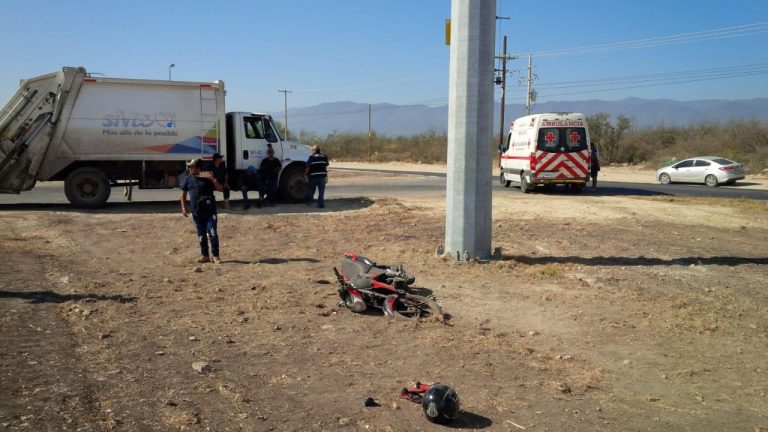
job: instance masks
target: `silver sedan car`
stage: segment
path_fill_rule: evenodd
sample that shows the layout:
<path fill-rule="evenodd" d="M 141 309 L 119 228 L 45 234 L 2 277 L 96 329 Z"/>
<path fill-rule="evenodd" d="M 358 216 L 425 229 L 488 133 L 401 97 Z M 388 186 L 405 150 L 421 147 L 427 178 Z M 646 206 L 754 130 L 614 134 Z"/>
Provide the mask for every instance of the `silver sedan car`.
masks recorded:
<path fill-rule="evenodd" d="M 743 165 L 722 157 L 708 156 L 702 156 L 688 159 L 669 165 L 657 170 L 656 177 L 661 184 L 668 184 L 673 182 L 696 183 L 702 183 L 713 187 L 722 184 L 731 184 L 738 180 L 745 179 L 745 171 Z"/>

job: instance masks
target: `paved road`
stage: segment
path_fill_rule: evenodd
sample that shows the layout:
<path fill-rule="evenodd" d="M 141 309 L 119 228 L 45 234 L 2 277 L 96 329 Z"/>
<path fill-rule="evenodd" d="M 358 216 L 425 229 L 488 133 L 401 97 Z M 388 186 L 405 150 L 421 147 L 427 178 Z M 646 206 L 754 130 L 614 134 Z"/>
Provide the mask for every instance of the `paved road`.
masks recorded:
<path fill-rule="evenodd" d="M 667 185 L 644 183 L 610 182 L 600 181 L 597 190 L 587 189 L 587 194 L 599 196 L 652 196 L 657 195 L 726 198 L 745 198 L 759 200 L 768 200 L 768 190 L 762 189 L 748 189 L 744 187 L 749 185 L 749 181 L 742 181 L 730 186 L 722 186 L 714 188 L 695 184 L 673 184 Z M 346 168 L 341 171 L 375 172 L 432 178 L 445 178 L 447 174 L 438 172 L 400 171 L 390 170 L 375 170 Z M 414 187 L 419 190 L 426 188 L 435 187 L 435 181 L 415 181 L 402 191 L 406 193 Z M 541 188 L 537 188 L 537 194 L 563 193 L 562 188 L 557 188 L 553 191 L 546 192 Z M 494 191 L 504 189 L 494 177 L 493 181 Z M 510 192 L 520 192 L 518 188 L 511 186 Z M 443 179 L 440 183 L 443 193 L 445 188 L 445 183 Z"/>
<path fill-rule="evenodd" d="M 434 197 L 445 196 L 445 173 L 404 172 L 400 171 L 375 170 L 377 173 L 396 174 L 396 177 L 383 176 L 374 181 L 356 183 L 350 178 L 331 182 L 326 195 L 328 199 L 381 196 L 385 195 L 395 197 L 406 196 L 410 197 L 427 196 Z M 587 189 L 584 194 L 598 196 L 652 196 L 656 195 L 731 198 L 745 198 L 759 200 L 768 200 L 768 190 L 760 189 L 747 189 L 737 183 L 732 186 L 724 186 L 713 188 L 702 185 L 670 185 L 612 182 L 600 182 L 597 189 Z M 17 195 L 9 194 L 0 194 L 0 210 L 42 209 L 49 208 L 65 208 L 68 203 L 64 194 L 62 182 L 41 182 L 31 191 Z M 174 202 L 178 200 L 179 190 L 134 190 L 133 199 L 137 202 Z M 505 188 L 493 180 L 493 193 L 521 193 L 516 187 Z M 113 188 L 109 203 L 125 203 L 121 188 Z M 545 191 L 539 188 L 533 196 L 565 193 L 562 188 L 557 188 L 553 191 Z M 233 190 L 232 198 L 239 199 L 239 193 Z"/>

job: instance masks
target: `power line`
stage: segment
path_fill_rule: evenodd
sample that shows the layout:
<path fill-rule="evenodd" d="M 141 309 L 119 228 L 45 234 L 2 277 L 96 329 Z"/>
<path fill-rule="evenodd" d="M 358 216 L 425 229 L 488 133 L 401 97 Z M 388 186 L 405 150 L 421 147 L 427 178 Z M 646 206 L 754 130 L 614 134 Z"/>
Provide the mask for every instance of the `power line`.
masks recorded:
<path fill-rule="evenodd" d="M 600 87 L 587 90 L 539 95 L 537 97 L 554 97 L 570 95 L 606 92 L 628 89 L 641 88 L 716 80 L 768 74 L 768 63 L 749 65 L 702 69 L 665 73 L 594 79 L 590 80 L 568 81 L 549 83 L 541 83 L 537 86 L 549 90 L 566 90 L 571 88 Z M 422 101 L 388 107 L 382 107 L 376 108 L 376 112 L 392 109 L 399 109 L 405 106 L 424 106 L 437 107 L 442 106 L 448 101 L 448 97 L 441 97 Z M 293 113 L 294 117 L 334 116 L 367 113 L 367 107 L 348 111 L 316 113 Z M 528 91 L 522 88 L 516 92 L 524 93 Z"/>
<path fill-rule="evenodd" d="M 571 48 L 540 51 L 533 54 L 538 57 L 545 57 L 567 55 L 583 54 L 597 52 L 604 52 L 628 49 L 646 48 L 650 47 L 698 42 L 708 40 L 741 37 L 764 33 L 768 32 L 768 21 L 762 22 L 695 32 L 627 41 Z"/>
<path fill-rule="evenodd" d="M 695 82 L 751 76 L 764 74 L 768 74 L 768 69 L 760 71 L 755 71 L 739 73 L 725 73 L 698 78 L 690 78 L 682 77 L 662 82 L 626 86 L 612 87 L 600 89 L 588 90 L 555 94 L 546 94 L 545 97 L 551 97 L 569 95 L 591 93 L 604 92 L 617 90 L 650 87 L 677 84 L 683 84 Z"/>

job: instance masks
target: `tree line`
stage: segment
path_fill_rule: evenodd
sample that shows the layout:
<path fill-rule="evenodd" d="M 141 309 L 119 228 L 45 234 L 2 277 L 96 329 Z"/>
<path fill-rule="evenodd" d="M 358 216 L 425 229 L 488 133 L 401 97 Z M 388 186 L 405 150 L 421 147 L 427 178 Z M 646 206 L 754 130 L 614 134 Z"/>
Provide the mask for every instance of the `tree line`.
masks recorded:
<path fill-rule="evenodd" d="M 608 113 L 598 113 L 588 117 L 590 140 L 599 147 L 603 164 L 620 164 L 639 165 L 655 168 L 669 162 L 696 156 L 712 155 L 725 157 L 743 163 L 752 173 L 768 169 L 768 122 L 755 120 L 749 121 L 710 122 L 680 126 L 657 125 L 650 127 L 635 127 L 631 118 L 619 114 L 614 121 Z M 372 134 L 345 132 L 334 132 L 324 136 L 303 131 L 299 134 L 299 140 L 310 145 L 318 145 L 331 157 L 338 160 L 383 162 L 394 161 L 432 163 L 445 163 L 447 154 L 447 134 L 432 131 L 410 136 L 388 136 Z M 499 140 L 497 134 L 491 144 L 495 155 Z"/>

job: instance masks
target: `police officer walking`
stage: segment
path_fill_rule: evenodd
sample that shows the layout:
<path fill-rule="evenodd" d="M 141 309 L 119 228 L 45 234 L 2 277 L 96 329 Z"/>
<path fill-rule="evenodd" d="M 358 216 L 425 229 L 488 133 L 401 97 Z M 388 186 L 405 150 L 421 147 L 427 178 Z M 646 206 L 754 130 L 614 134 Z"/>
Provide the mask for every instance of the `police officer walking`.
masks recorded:
<path fill-rule="evenodd" d="M 199 159 L 194 159 L 188 162 L 189 174 L 185 179 L 181 187 L 182 191 L 180 198 L 182 216 L 187 217 L 191 212 L 198 236 L 201 256 L 196 263 L 206 263 L 211 261 L 208 243 L 210 239 L 210 251 L 212 255 L 212 261 L 217 264 L 221 263 L 219 252 L 219 241 L 217 229 L 217 214 L 214 190 L 222 192 L 225 186 L 218 182 L 211 171 L 202 172 L 203 161 Z M 190 208 L 187 204 L 187 193 L 190 197 Z"/>

